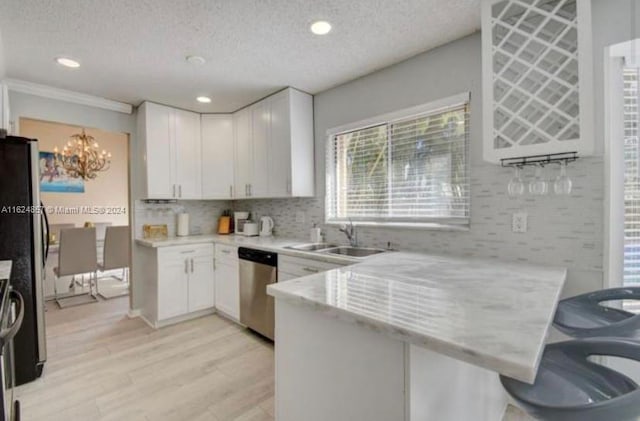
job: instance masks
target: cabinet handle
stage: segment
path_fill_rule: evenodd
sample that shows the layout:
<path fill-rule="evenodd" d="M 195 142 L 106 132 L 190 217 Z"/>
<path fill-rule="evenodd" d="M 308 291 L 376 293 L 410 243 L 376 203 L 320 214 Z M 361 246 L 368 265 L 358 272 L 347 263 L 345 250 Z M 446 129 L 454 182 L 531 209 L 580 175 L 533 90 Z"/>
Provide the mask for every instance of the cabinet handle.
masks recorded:
<path fill-rule="evenodd" d="M 230 254 L 230 250 L 221 250 L 222 253 L 226 254 Z"/>
<path fill-rule="evenodd" d="M 229 197 L 232 198 L 233 198 L 233 187 L 231 184 L 229 187 Z"/>
<path fill-rule="evenodd" d="M 245 184 L 245 196 L 248 196 L 249 195 L 248 190 L 248 184 Z"/>
<path fill-rule="evenodd" d="M 188 259 L 185 259 L 185 264 L 184 271 L 186 275 L 188 272 Z"/>
<path fill-rule="evenodd" d="M 176 197 L 176 186 L 174 183 L 173 188 L 173 192 L 172 197 Z"/>
<path fill-rule="evenodd" d="M 318 269 L 313 268 L 305 267 L 302 269 L 307 272 L 314 273 L 318 273 L 321 271 Z"/>
<path fill-rule="evenodd" d="M 249 184 L 249 196 L 252 196 L 252 184 Z"/>
<path fill-rule="evenodd" d="M 213 268 L 215 272 L 216 269 L 216 260 L 214 257 L 213 262 Z"/>
<path fill-rule="evenodd" d="M 194 250 L 185 250 L 187 251 L 182 251 L 179 253 L 184 254 L 188 254 L 193 253 L 196 251 Z"/>
<path fill-rule="evenodd" d="M 287 188 L 287 193 L 289 193 L 290 194 L 292 190 L 292 184 L 290 179 L 287 179 L 287 185 L 286 190 Z"/>
<path fill-rule="evenodd" d="M 179 192 L 179 196 L 181 199 L 182 195 L 182 187 L 180 184 L 178 187 Z"/>
<path fill-rule="evenodd" d="M 194 271 L 194 260 L 195 259 L 191 258 L 191 273 L 195 272 Z"/>

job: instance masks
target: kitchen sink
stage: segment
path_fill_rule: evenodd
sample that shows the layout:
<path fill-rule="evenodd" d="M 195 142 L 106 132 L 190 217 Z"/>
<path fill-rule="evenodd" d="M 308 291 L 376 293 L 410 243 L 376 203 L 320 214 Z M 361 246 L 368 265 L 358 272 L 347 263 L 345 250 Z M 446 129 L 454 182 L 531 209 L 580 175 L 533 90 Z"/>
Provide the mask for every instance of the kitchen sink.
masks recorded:
<path fill-rule="evenodd" d="M 312 243 L 308 244 L 304 244 L 285 247 L 293 250 L 306 251 L 318 251 L 320 250 L 336 248 L 337 246 L 336 244 L 326 243 Z"/>
<path fill-rule="evenodd" d="M 329 248 L 322 250 L 322 253 L 340 255 L 348 256 L 353 257 L 365 257 L 377 254 L 386 252 L 387 250 L 382 249 L 368 248 L 358 247 L 344 246 L 339 247 Z"/>

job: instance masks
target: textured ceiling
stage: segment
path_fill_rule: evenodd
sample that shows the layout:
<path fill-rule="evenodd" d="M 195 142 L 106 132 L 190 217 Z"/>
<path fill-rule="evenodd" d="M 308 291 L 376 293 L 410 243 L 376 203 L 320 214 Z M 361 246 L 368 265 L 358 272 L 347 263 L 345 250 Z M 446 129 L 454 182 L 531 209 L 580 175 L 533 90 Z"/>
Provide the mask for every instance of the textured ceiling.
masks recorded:
<path fill-rule="evenodd" d="M 480 0 L 81 0 L 1 0 L 0 5 L 0 31 L 7 77 L 68 89 L 134 104 L 149 100 L 198 111 L 218 112 L 235 110 L 288 85 L 312 93 L 316 93 L 474 32 L 480 27 Z M 319 19 L 329 20 L 334 27 L 331 33 L 320 38 L 309 31 L 310 23 Z M 65 55 L 81 60 L 82 68 L 70 71 L 54 63 L 54 57 Z M 183 58 L 191 53 L 207 58 L 207 64 L 200 66 L 189 65 Z M 195 97 L 202 94 L 212 96 L 213 103 L 205 105 L 195 103 Z"/>

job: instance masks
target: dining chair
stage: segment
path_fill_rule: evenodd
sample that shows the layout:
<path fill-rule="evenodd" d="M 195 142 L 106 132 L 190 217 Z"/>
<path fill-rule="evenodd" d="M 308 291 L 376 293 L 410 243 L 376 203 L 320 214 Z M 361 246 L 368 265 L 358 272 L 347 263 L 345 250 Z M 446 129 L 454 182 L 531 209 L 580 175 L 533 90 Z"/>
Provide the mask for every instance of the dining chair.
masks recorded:
<path fill-rule="evenodd" d="M 57 224 L 51 224 L 49 227 L 49 241 L 52 243 L 56 243 L 59 241 L 60 235 L 60 231 L 64 229 L 73 228 L 75 228 L 75 224 L 71 223 L 61 223 Z"/>
<path fill-rule="evenodd" d="M 95 294 L 93 288 L 96 283 L 98 265 L 97 261 L 96 238 L 96 230 L 93 228 L 70 228 L 61 230 L 59 243 L 58 266 L 54 268 L 55 279 L 54 286 L 55 302 L 62 308 L 89 303 L 97 301 L 97 286 Z M 74 281 L 75 276 L 89 274 L 88 292 L 76 292 L 76 284 Z M 58 279 L 64 276 L 73 276 L 72 281 L 68 292 L 60 294 L 58 291 Z"/>
<path fill-rule="evenodd" d="M 97 265 L 101 272 L 117 269 L 122 269 L 122 282 L 128 282 L 128 272 L 130 265 L 130 233 L 129 226 L 108 226 L 106 229 L 103 256 L 103 261 Z M 107 299 L 125 295 L 129 292 L 113 295 L 106 295 L 98 290 L 98 284 L 96 281 L 96 288 L 99 295 L 103 298 Z"/>

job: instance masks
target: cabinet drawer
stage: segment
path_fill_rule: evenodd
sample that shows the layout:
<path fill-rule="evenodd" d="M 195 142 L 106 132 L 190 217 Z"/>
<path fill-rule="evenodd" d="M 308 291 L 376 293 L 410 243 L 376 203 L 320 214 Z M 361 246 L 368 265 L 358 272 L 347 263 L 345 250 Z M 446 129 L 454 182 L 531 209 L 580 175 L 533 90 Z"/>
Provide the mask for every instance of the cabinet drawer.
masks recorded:
<path fill-rule="evenodd" d="M 216 260 L 220 263 L 225 263 L 232 264 L 238 261 L 238 250 L 237 246 L 232 246 L 221 244 L 216 244 L 215 251 L 215 256 Z"/>
<path fill-rule="evenodd" d="M 213 244 L 198 244 L 194 245 L 186 245 L 166 247 L 162 247 L 158 249 L 158 259 L 173 259 L 182 257 L 187 258 L 199 257 L 203 256 L 208 257 L 213 257 L 214 253 Z"/>
<path fill-rule="evenodd" d="M 298 277 L 310 275 L 316 273 L 322 272 L 343 266 L 343 264 L 330 263 L 295 257 L 279 255 L 278 271 L 290 275 L 295 275 Z"/>

